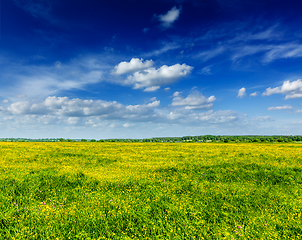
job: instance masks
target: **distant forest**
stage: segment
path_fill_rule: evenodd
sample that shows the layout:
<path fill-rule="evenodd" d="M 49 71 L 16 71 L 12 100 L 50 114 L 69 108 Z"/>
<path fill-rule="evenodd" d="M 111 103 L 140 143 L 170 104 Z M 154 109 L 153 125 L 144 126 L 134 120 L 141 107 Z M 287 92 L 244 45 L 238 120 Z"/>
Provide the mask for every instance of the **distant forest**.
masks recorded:
<path fill-rule="evenodd" d="M 263 143 L 274 142 L 302 142 L 302 136 L 295 136 L 277 135 L 273 136 L 257 135 L 230 136 L 211 135 L 204 135 L 200 136 L 194 136 L 172 137 L 158 137 L 142 139 L 102 139 L 98 140 L 92 139 L 75 139 L 53 138 L 34 139 L 20 138 L 0 138 L 0 142 L 221 142 L 227 143 L 246 142 L 254 142 L 258 143 L 263 142 Z"/>

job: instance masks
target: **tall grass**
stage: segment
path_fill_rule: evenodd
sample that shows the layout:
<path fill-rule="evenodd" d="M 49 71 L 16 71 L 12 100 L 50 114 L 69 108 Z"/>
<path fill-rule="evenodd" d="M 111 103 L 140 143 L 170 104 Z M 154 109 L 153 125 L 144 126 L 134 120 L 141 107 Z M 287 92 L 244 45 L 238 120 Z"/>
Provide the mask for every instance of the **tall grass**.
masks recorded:
<path fill-rule="evenodd" d="M 258 144 L 152 143 L 68 143 L 0 143 L 0 239 L 302 239 L 302 144 Z"/>

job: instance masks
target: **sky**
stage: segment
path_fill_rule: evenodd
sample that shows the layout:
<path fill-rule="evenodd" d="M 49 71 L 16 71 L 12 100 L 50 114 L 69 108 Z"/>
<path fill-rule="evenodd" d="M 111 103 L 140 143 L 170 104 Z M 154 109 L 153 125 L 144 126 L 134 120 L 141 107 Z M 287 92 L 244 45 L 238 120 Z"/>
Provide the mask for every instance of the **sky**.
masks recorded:
<path fill-rule="evenodd" d="M 142 138 L 199 135 L 302 135 L 302 1 L 293 0 L 122 0 L 0 0 L 0 138 L 79 138 L 94 139 L 117 138 Z"/>

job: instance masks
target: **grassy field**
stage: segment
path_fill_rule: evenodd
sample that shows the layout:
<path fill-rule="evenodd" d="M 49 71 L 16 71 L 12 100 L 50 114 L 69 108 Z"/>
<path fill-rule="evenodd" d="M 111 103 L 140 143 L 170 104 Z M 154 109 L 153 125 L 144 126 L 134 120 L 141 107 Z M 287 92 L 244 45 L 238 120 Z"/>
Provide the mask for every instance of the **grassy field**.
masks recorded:
<path fill-rule="evenodd" d="M 0 147 L 0 239 L 302 239 L 302 144 L 262 144 L 174 143 L 67 143 L 17 143 L 1 142 Z"/>

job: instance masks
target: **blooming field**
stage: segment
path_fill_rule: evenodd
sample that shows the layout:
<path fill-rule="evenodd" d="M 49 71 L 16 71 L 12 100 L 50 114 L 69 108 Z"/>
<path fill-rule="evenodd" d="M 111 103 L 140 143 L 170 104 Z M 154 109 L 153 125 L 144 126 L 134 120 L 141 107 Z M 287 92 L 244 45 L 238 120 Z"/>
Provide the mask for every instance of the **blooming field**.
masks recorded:
<path fill-rule="evenodd" d="M 0 239 L 256 239 L 302 239 L 302 144 L 266 144 L 164 143 L 75 143 L 15 143 L 1 142 L 0 147 Z"/>

